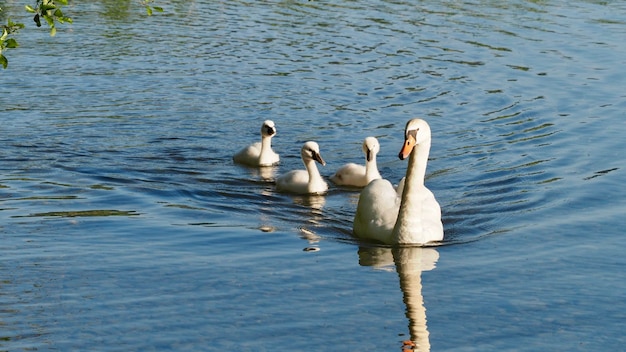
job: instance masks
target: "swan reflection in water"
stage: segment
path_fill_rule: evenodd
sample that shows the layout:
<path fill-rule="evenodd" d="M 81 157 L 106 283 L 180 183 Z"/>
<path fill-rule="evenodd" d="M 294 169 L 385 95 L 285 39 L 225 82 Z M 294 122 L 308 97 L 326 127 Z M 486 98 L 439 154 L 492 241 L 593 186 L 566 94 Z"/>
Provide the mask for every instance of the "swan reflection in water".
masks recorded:
<path fill-rule="evenodd" d="M 433 248 L 415 247 L 400 247 L 390 248 L 372 247 L 366 248 L 362 246 L 359 250 L 359 264 L 363 266 L 372 266 L 378 269 L 387 270 L 393 270 L 394 265 L 399 278 L 400 285 L 403 295 L 403 299 L 406 306 L 406 315 L 409 321 L 410 341 L 404 341 L 404 348 L 419 351 L 430 351 L 429 334 L 427 328 L 426 310 L 423 302 L 421 276 L 422 271 L 428 271 L 434 269 L 439 256 L 438 251 Z"/>
<path fill-rule="evenodd" d="M 310 246 L 303 249 L 306 251 L 317 251 L 320 249 L 317 245 L 321 238 L 315 231 L 315 228 L 322 226 L 324 223 L 322 211 L 326 203 L 326 199 L 325 196 L 319 195 L 302 195 L 300 196 L 293 196 L 293 202 L 301 207 L 301 211 L 306 219 L 306 223 L 299 227 L 299 234 L 302 239 L 307 240 Z"/>
<path fill-rule="evenodd" d="M 278 166 L 265 166 L 263 167 L 254 168 L 250 167 L 247 167 L 249 173 L 254 179 L 258 179 L 261 181 L 269 183 L 273 183 L 275 179 L 278 172 Z"/>

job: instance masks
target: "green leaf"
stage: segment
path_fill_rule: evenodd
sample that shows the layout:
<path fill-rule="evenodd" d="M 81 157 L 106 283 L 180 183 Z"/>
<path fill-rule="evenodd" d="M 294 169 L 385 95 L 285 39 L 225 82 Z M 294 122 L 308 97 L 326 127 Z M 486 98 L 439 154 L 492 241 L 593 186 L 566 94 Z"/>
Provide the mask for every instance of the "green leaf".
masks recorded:
<path fill-rule="evenodd" d="M 152 16 L 153 12 L 152 8 L 148 6 L 146 6 L 146 9 L 148 16 Z"/>
<path fill-rule="evenodd" d="M 19 46 L 17 41 L 15 39 L 11 38 L 9 38 L 5 43 L 6 48 L 17 48 Z"/>
<path fill-rule="evenodd" d="M 26 11 L 30 12 L 31 13 L 35 13 L 36 11 L 32 6 L 28 5 L 25 6 Z"/>
<path fill-rule="evenodd" d="M 46 21 L 51 28 L 54 27 L 54 18 L 50 16 L 46 15 L 43 16 Z"/>
<path fill-rule="evenodd" d="M 1 63 L 3 67 L 5 70 L 8 66 L 8 60 L 4 55 L 0 54 L 0 65 Z"/>
<path fill-rule="evenodd" d="M 57 2 L 63 5 L 68 5 L 68 0 L 56 0 Z"/>
<path fill-rule="evenodd" d="M 8 25 L 6 25 L 12 29 L 12 31 L 16 31 L 19 29 L 25 28 L 23 23 L 16 23 L 14 22 L 10 19 L 8 19 Z"/>
<path fill-rule="evenodd" d="M 50 30 L 50 36 L 53 37 L 56 35 L 56 27 L 52 26 Z"/>
<path fill-rule="evenodd" d="M 163 8 L 161 7 L 154 6 L 153 9 L 157 11 L 158 12 L 164 12 Z"/>

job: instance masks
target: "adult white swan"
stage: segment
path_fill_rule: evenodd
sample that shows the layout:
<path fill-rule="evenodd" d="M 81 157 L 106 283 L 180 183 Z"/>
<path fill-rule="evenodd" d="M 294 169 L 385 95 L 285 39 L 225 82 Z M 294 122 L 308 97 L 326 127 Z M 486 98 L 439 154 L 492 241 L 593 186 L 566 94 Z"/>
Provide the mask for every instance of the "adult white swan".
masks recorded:
<path fill-rule="evenodd" d="M 375 240 L 387 244 L 425 244 L 443 239 L 443 230 L 440 207 L 433 194 L 424 184 L 425 173 L 431 142 L 431 131 L 429 125 L 423 119 L 413 119 L 406 124 L 404 144 L 399 154 L 399 158 L 403 160 L 410 155 L 403 190 L 396 191 L 388 180 L 381 179 L 373 181 L 363 189 L 360 195 L 353 225 L 353 231 L 356 237 Z"/>
<path fill-rule="evenodd" d="M 271 120 L 265 120 L 261 128 L 261 142 L 256 142 L 242 149 L 237 153 L 233 157 L 234 162 L 251 166 L 271 166 L 279 163 L 279 155 L 274 152 L 271 147 L 271 139 L 277 132 L 274 122 Z"/>
<path fill-rule="evenodd" d="M 352 163 L 346 164 L 339 168 L 335 174 L 329 179 L 337 185 L 359 187 L 363 187 L 370 183 L 372 180 L 382 178 L 377 168 L 376 156 L 380 149 L 378 141 L 375 137 L 368 137 L 363 141 L 362 149 L 366 157 L 366 162 L 365 166 Z"/>
<path fill-rule="evenodd" d="M 301 158 L 307 170 L 292 170 L 280 176 L 276 179 L 276 187 L 278 191 L 299 194 L 324 194 L 328 189 L 328 185 L 321 176 L 315 163 L 316 161 L 325 166 L 325 162 L 321 156 L 318 143 L 311 141 L 307 141 L 301 149 Z"/>

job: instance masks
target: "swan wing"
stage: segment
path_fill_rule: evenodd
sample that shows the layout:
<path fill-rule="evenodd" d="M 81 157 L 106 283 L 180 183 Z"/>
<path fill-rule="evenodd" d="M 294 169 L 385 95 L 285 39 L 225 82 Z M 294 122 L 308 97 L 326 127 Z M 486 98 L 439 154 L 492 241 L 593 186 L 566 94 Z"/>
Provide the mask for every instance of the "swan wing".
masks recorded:
<path fill-rule="evenodd" d="M 385 243 L 391 243 L 391 236 L 399 210 L 400 200 L 393 186 L 388 180 L 381 179 L 371 181 L 360 194 L 353 225 L 353 232 L 358 237 L 376 240 Z"/>
<path fill-rule="evenodd" d="M 348 163 L 339 168 L 333 176 L 331 176 L 330 180 L 337 185 L 360 187 L 364 187 L 367 183 L 366 174 L 366 170 L 365 166 L 352 163 Z"/>
<path fill-rule="evenodd" d="M 399 218 L 394 229 L 394 238 L 398 243 L 407 244 L 425 244 L 443 240 L 443 225 L 441 221 L 441 209 L 432 192 L 424 186 L 420 188 L 412 190 L 411 199 L 407 204 L 402 206 L 399 214 Z"/>
<path fill-rule="evenodd" d="M 247 165 L 254 166 L 259 166 L 259 159 L 261 152 L 261 142 L 256 142 L 242 149 L 233 156 L 234 162 Z"/>
<path fill-rule="evenodd" d="M 441 219 L 441 208 L 434 195 L 430 190 L 426 189 L 424 193 L 424 198 L 422 203 L 423 226 L 429 242 L 442 240 L 444 235 L 443 226 Z"/>
<path fill-rule="evenodd" d="M 303 170 L 292 170 L 280 176 L 276 180 L 276 186 L 277 190 L 285 192 L 304 194 L 308 193 L 308 188 L 309 176 L 307 171 Z"/>

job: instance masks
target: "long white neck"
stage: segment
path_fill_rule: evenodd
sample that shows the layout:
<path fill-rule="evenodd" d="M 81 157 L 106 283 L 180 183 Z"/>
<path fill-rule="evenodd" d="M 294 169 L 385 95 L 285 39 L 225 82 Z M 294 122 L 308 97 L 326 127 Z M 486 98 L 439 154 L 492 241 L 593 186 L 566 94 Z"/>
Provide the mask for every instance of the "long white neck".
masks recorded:
<path fill-rule="evenodd" d="M 410 155 L 407 169 L 404 190 L 402 194 L 401 203 L 397 220 L 393 231 L 393 235 L 395 243 L 426 243 L 416 238 L 411 238 L 411 234 L 419 234 L 423 233 L 421 216 L 422 210 L 422 199 L 419 198 L 420 192 L 424 187 L 424 181 L 430 146 L 430 140 L 416 145 Z"/>
<path fill-rule="evenodd" d="M 259 159 L 260 164 L 265 164 L 270 163 L 272 162 L 271 158 L 273 153 L 271 146 L 271 136 L 267 136 L 263 135 L 262 138 L 261 145 L 261 149 Z"/>
<path fill-rule="evenodd" d="M 366 167 L 366 173 L 365 175 L 368 182 L 377 179 L 381 178 L 377 166 L 376 157 L 375 153 L 368 162 L 367 160 L 365 167 Z"/>
<path fill-rule="evenodd" d="M 310 190 L 314 188 L 318 185 L 324 182 L 316 164 L 316 161 L 312 159 L 307 159 L 304 163 L 307 170 L 309 176 L 309 180 L 308 185 Z"/>

